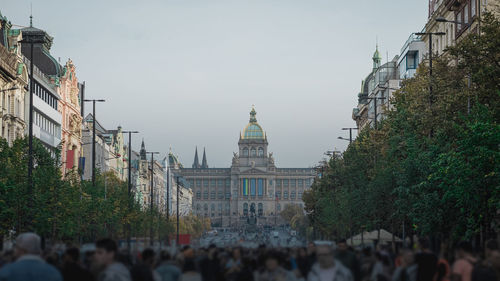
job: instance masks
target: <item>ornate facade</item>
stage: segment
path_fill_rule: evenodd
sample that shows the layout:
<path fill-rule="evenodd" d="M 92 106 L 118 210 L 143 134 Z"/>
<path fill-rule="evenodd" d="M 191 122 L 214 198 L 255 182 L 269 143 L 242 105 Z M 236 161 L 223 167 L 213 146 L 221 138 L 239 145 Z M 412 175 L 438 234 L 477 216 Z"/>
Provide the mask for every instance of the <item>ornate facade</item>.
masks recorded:
<path fill-rule="evenodd" d="M 69 59 L 63 68 L 58 88 L 57 89 L 61 99 L 59 101 L 59 110 L 62 115 L 62 132 L 61 155 L 63 164 L 63 175 L 78 166 L 78 160 L 81 154 L 82 138 L 81 126 L 82 122 L 81 109 L 81 102 L 79 94 L 78 80 L 75 73 L 75 67 L 72 61 Z"/>
<path fill-rule="evenodd" d="M 208 168 L 205 152 L 202 166 L 197 163 L 197 153 L 192 168 L 184 168 L 174 161 L 170 163 L 170 169 L 174 175 L 183 177 L 189 184 L 193 191 L 193 212 L 199 216 L 209 217 L 215 225 L 232 226 L 244 224 L 248 217 L 256 217 L 259 224 L 273 224 L 277 222 L 279 212 L 288 204 L 296 204 L 303 205 L 302 195 L 311 185 L 315 176 L 314 168 L 276 168 L 272 152 L 268 152 L 268 142 L 267 137 L 256 118 L 256 110 L 252 109 L 249 122 L 240 136 L 238 141 L 239 151 L 233 155 L 231 168 Z"/>
<path fill-rule="evenodd" d="M 0 119 L 1 126 L 0 137 L 5 138 L 10 145 L 15 139 L 23 136 L 26 128 L 25 103 L 27 96 L 28 75 L 27 70 L 22 58 L 20 43 L 22 37 L 20 31 L 11 29 L 12 25 L 6 20 L 8 19 L 0 14 Z"/>

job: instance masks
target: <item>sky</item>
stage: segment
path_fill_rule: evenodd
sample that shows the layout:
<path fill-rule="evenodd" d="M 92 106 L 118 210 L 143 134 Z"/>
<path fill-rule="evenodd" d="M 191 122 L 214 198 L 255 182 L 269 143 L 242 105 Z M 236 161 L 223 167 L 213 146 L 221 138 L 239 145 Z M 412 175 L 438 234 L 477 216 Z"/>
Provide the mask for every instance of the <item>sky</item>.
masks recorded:
<path fill-rule="evenodd" d="M 86 81 L 86 98 L 104 98 L 107 102 L 97 104 L 96 117 L 105 128 L 114 129 L 120 124 L 124 130 L 140 130 L 132 139 L 133 150 L 139 150 L 142 138 L 148 151 L 160 151 L 162 159 L 171 148 L 185 166 L 191 167 L 196 145 L 200 152 L 206 148 L 209 167 L 230 167 L 233 152 L 238 152 L 239 134 L 249 122 L 249 112 L 254 104 L 259 123 L 267 133 L 269 149 L 274 155 L 277 167 L 311 167 L 323 158 L 327 150 L 345 150 L 348 142 L 336 138 L 349 136 L 341 127 L 356 127 L 351 117 L 362 81 L 371 72 L 373 55 L 377 42 L 384 61 L 398 55 L 409 34 L 422 30 L 427 18 L 427 0 L 367 0 L 349 1 L 327 0 L 102 0 L 73 1 L 69 0 L 0 0 L 0 12 L 15 25 L 28 26 L 32 3 L 34 26 L 47 31 L 54 39 L 51 54 L 63 64 L 70 58 L 75 64 L 79 82 Z"/>

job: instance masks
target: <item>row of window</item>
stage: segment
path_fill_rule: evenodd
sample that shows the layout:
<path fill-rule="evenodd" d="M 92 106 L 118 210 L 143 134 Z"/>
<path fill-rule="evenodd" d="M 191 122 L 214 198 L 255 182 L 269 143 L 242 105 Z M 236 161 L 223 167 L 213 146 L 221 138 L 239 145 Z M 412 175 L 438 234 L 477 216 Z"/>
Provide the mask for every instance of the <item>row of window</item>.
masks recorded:
<path fill-rule="evenodd" d="M 217 194 L 215 191 L 211 191 L 210 194 L 210 199 L 230 199 L 230 193 L 229 191 L 223 192 L 225 191 L 219 191 Z M 196 191 L 196 199 L 202 199 L 202 194 L 200 190 Z M 203 199 L 209 199 L 209 193 L 206 189 L 203 193 Z"/>
<path fill-rule="evenodd" d="M 283 193 L 283 199 L 287 199 L 289 198 L 293 200 L 296 199 L 296 193 L 297 195 L 297 199 L 302 199 L 303 192 L 301 191 L 300 190 L 297 194 L 295 191 L 293 191 L 289 193 L 286 189 Z M 280 191 L 276 191 L 275 194 L 276 198 L 281 199 L 282 199 L 282 195 Z M 290 193 L 290 197 L 289 195 Z"/>
<path fill-rule="evenodd" d="M 310 187 L 312 183 L 312 179 L 276 179 L 276 187 L 303 187 L 305 184 L 305 187 Z"/>
<path fill-rule="evenodd" d="M 58 99 L 54 96 L 46 89 L 37 82 L 35 80 L 34 90 L 36 95 L 46 103 L 50 106 L 56 110 L 58 109 Z"/>
<path fill-rule="evenodd" d="M 248 157 L 249 155 L 252 157 L 264 157 L 264 149 L 261 147 L 260 147 L 257 149 L 253 147 L 249 148 L 251 149 L 245 147 L 242 151 L 242 155 Z"/>
<path fill-rule="evenodd" d="M 43 115 L 36 111 L 33 112 L 34 123 L 42 129 L 49 133 L 50 135 L 59 137 L 60 139 L 61 133 L 61 129 L 60 125 L 57 124 Z"/>
<path fill-rule="evenodd" d="M 190 182 L 191 187 L 217 187 L 215 186 L 222 187 L 230 187 L 231 182 L 230 179 L 195 179 L 197 180 L 192 179 L 188 181 Z"/>
<path fill-rule="evenodd" d="M 10 94 L 6 92 L 5 91 L 2 95 L 2 108 L 0 108 L 0 111 L 6 110 L 6 114 L 10 114 L 20 118 L 24 117 L 23 116 L 23 109 L 21 106 L 21 101 L 12 94 Z M 12 104 L 13 99 L 14 100 L 14 104 Z"/>

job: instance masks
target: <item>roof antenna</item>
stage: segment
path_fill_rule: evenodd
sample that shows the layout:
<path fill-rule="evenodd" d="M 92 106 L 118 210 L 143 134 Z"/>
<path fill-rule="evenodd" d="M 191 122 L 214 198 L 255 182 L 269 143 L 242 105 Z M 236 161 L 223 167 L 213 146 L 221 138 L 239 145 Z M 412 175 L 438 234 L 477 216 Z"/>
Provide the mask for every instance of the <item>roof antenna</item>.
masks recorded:
<path fill-rule="evenodd" d="M 32 1 L 30 4 L 30 10 L 31 8 L 30 15 L 30 27 L 33 27 L 32 18 L 33 20 L 32 9 Z"/>

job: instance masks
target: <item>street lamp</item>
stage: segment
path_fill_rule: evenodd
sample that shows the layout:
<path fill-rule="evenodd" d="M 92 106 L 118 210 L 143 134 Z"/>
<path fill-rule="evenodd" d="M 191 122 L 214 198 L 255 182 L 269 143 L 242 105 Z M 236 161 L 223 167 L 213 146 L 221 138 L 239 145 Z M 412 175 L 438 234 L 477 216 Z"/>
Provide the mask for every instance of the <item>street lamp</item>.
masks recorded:
<path fill-rule="evenodd" d="M 128 195 L 129 203 L 128 207 L 130 212 L 131 190 L 132 186 L 131 179 L 131 170 L 132 164 L 131 159 L 132 161 L 131 148 L 131 135 L 133 134 L 140 133 L 137 131 L 123 131 L 123 133 L 128 133 L 129 137 L 128 148 Z M 128 233 L 127 240 L 127 245 L 129 253 L 130 253 L 131 249 L 131 243 L 130 239 L 131 233 L 131 227 L 129 222 L 128 225 L 127 229 Z"/>
<path fill-rule="evenodd" d="M 34 44 L 42 44 L 46 43 L 47 38 L 45 32 L 35 28 L 33 28 L 32 21 L 32 16 L 30 16 L 30 27 L 23 29 L 23 40 L 20 41 L 20 43 L 25 43 L 30 44 L 30 79 L 29 86 L 30 84 L 29 103 L 29 111 L 28 140 L 28 199 L 28 207 L 31 211 L 32 203 L 32 195 L 31 197 L 33 186 L 32 172 L 33 166 L 33 105 L 34 83 Z M 31 222 L 31 218 L 29 221 Z"/>
<path fill-rule="evenodd" d="M 154 156 L 155 154 L 159 154 L 159 152 L 145 152 L 147 153 L 151 153 L 151 174 L 150 193 L 150 213 L 151 217 L 150 232 L 150 245 L 153 246 L 153 237 L 154 239 L 153 232 L 153 212 L 154 200 L 153 202 L 154 196 L 153 188 L 154 182 Z"/>
<path fill-rule="evenodd" d="M 352 143 L 353 138 L 352 137 L 352 130 L 360 130 L 356 127 L 353 128 L 351 127 L 347 128 L 342 128 L 342 130 L 349 130 L 349 139 L 344 138 L 342 137 L 338 137 L 338 139 L 347 140 L 350 142 L 348 143 Z"/>
<path fill-rule="evenodd" d="M 95 140 L 96 134 L 96 123 L 95 106 L 96 102 L 105 102 L 105 100 L 103 99 L 84 99 L 84 102 L 92 102 L 93 104 L 93 116 L 92 120 L 93 124 L 93 131 L 92 150 L 92 183 L 95 188 L 96 183 L 95 182 L 95 159 L 96 155 L 95 150 L 96 138 Z"/>
<path fill-rule="evenodd" d="M 179 243 L 179 231 L 180 231 L 179 227 L 180 223 L 179 216 L 179 206 L 180 202 L 179 198 L 180 188 L 179 176 L 176 177 L 176 181 L 177 187 L 176 186 L 177 191 L 176 206 L 176 215 L 177 219 L 176 224 L 177 222 L 176 235 L 176 244 L 178 247 Z"/>
<path fill-rule="evenodd" d="M 429 106 L 431 109 L 432 105 L 432 79 L 432 60 L 433 56 L 432 49 L 432 36 L 434 35 L 438 36 L 442 36 L 446 34 L 445 32 L 418 32 L 414 34 L 420 36 L 428 35 L 429 37 L 429 76 L 430 80 L 429 89 L 430 94 L 429 95 Z"/>

